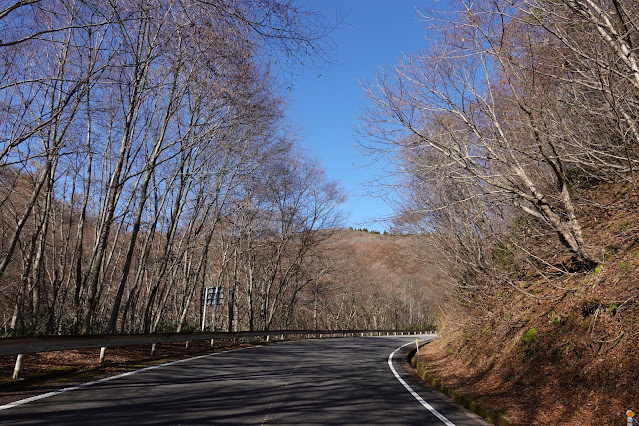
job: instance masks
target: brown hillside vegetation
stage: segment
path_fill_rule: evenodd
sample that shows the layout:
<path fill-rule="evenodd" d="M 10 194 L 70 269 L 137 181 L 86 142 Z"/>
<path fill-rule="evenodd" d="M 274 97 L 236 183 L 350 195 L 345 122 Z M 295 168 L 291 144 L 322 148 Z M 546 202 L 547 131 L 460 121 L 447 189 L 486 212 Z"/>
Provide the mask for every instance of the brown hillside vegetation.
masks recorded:
<path fill-rule="evenodd" d="M 431 324 L 434 320 L 439 302 L 448 295 L 437 273 L 423 260 L 425 256 L 432 256 L 428 241 L 416 236 L 404 235 L 381 235 L 364 231 L 342 230 L 324 243 L 323 249 L 332 263 L 331 270 L 305 295 L 318 299 L 317 310 L 318 323 L 313 325 L 319 328 L 335 328 L 339 323 L 345 328 L 420 328 Z M 313 307 L 312 301 L 308 301 L 304 306 Z M 307 317 L 316 316 L 310 311 Z"/>
<path fill-rule="evenodd" d="M 592 189 L 581 203 L 580 214 L 588 242 L 603 249 L 596 255 L 600 264 L 590 272 L 560 273 L 551 266 L 561 261 L 559 247 L 545 244 L 548 266 L 537 271 L 528 267 L 514 283 L 516 288 L 502 288 L 442 317 L 443 338 L 427 348 L 421 359 L 430 366 L 430 372 L 448 385 L 459 390 L 487 407 L 504 415 L 517 425 L 624 425 L 626 410 L 639 408 L 639 398 L 637 360 L 639 356 L 639 217 L 637 193 L 629 186 L 606 184 Z"/>

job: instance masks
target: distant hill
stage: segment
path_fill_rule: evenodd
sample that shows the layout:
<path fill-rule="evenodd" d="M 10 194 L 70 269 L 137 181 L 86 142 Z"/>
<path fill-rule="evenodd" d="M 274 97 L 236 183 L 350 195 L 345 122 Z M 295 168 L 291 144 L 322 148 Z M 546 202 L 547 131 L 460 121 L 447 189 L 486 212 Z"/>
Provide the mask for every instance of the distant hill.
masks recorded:
<path fill-rule="evenodd" d="M 322 294 L 322 326 L 334 327 L 338 322 L 347 328 L 388 328 L 423 327 L 434 322 L 439 306 L 447 299 L 448 290 L 437 271 L 424 260 L 434 255 L 427 239 L 412 235 L 392 235 L 353 230 L 340 230 L 324 244 L 333 266 L 321 282 L 321 287 L 316 290 Z"/>

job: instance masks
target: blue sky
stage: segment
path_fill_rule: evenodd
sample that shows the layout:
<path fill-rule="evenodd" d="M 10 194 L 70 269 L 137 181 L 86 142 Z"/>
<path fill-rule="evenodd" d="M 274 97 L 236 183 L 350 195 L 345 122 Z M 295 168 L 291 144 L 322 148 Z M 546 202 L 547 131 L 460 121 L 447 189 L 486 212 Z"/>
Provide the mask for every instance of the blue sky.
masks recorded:
<path fill-rule="evenodd" d="M 306 0 L 306 8 L 330 15 L 342 15 L 344 23 L 332 33 L 332 38 L 337 47 L 335 63 L 322 70 L 308 70 L 293 82 L 288 115 L 300 131 L 303 147 L 309 155 L 318 159 L 331 179 L 338 181 L 349 197 L 343 209 L 347 216 L 345 226 L 365 227 L 382 231 L 388 229 L 388 225 L 374 221 L 389 216 L 392 211 L 383 200 L 367 194 L 367 183 L 380 176 L 379 166 L 364 167 L 371 162 L 357 150 L 354 132 L 364 100 L 358 81 L 373 75 L 379 68 L 397 63 L 403 54 L 425 48 L 425 24 L 419 20 L 417 10 L 425 10 L 430 7 L 429 2 L 416 0 Z"/>

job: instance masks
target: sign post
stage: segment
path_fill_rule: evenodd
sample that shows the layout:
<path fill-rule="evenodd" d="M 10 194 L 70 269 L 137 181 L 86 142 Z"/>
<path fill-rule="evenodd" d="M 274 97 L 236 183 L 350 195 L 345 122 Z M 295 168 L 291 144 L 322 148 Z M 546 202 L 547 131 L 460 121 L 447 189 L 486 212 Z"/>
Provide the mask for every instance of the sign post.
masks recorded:
<path fill-rule="evenodd" d="M 207 309 L 208 303 L 207 303 L 209 287 L 204 289 L 203 306 L 203 313 L 202 318 L 201 331 L 204 332 Z"/>
<path fill-rule="evenodd" d="M 212 328 L 212 332 L 215 332 L 215 328 L 216 316 L 217 305 L 219 305 L 222 303 L 221 300 L 223 296 L 223 287 L 217 286 L 214 289 L 213 302 L 212 300 L 213 306 L 213 315 Z"/>
<path fill-rule="evenodd" d="M 213 306 L 213 315 L 212 330 L 214 333 L 215 329 L 216 311 L 217 305 L 222 305 L 223 293 L 224 288 L 220 286 L 215 287 L 208 287 L 204 289 L 203 302 L 204 307 L 202 320 L 201 331 L 203 332 L 205 328 L 205 322 L 206 318 L 207 306 Z"/>

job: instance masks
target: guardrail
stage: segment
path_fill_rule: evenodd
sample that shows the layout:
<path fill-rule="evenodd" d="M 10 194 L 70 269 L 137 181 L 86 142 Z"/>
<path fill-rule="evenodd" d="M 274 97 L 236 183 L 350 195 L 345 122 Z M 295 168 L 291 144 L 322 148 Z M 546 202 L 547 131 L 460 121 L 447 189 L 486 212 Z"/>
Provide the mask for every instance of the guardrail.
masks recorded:
<path fill-rule="evenodd" d="M 0 356 L 53 351 L 102 347 L 152 344 L 173 342 L 217 339 L 221 340 L 277 336 L 286 337 L 297 335 L 320 336 L 347 336 L 417 334 L 421 334 L 425 332 L 412 330 L 272 330 L 270 331 L 222 332 L 165 333 L 159 334 L 128 334 L 96 335 L 50 336 L 11 338 L 0 339 Z"/>
<path fill-rule="evenodd" d="M 216 332 L 171 333 L 153 334 L 132 334 L 52 336 L 9 338 L 0 339 L 0 356 L 17 355 L 13 378 L 17 379 L 21 370 L 23 354 L 31 353 L 68 350 L 91 348 L 101 348 L 100 355 L 100 364 L 104 361 L 106 347 L 140 345 L 152 345 L 151 354 L 155 349 L 155 345 L 159 343 L 180 342 L 187 342 L 202 340 L 222 340 L 256 338 L 260 337 L 265 338 L 278 337 L 282 338 L 302 335 L 306 339 L 312 336 L 316 338 L 342 336 L 405 335 L 423 334 L 428 332 L 411 330 L 272 330 L 268 331 Z"/>

